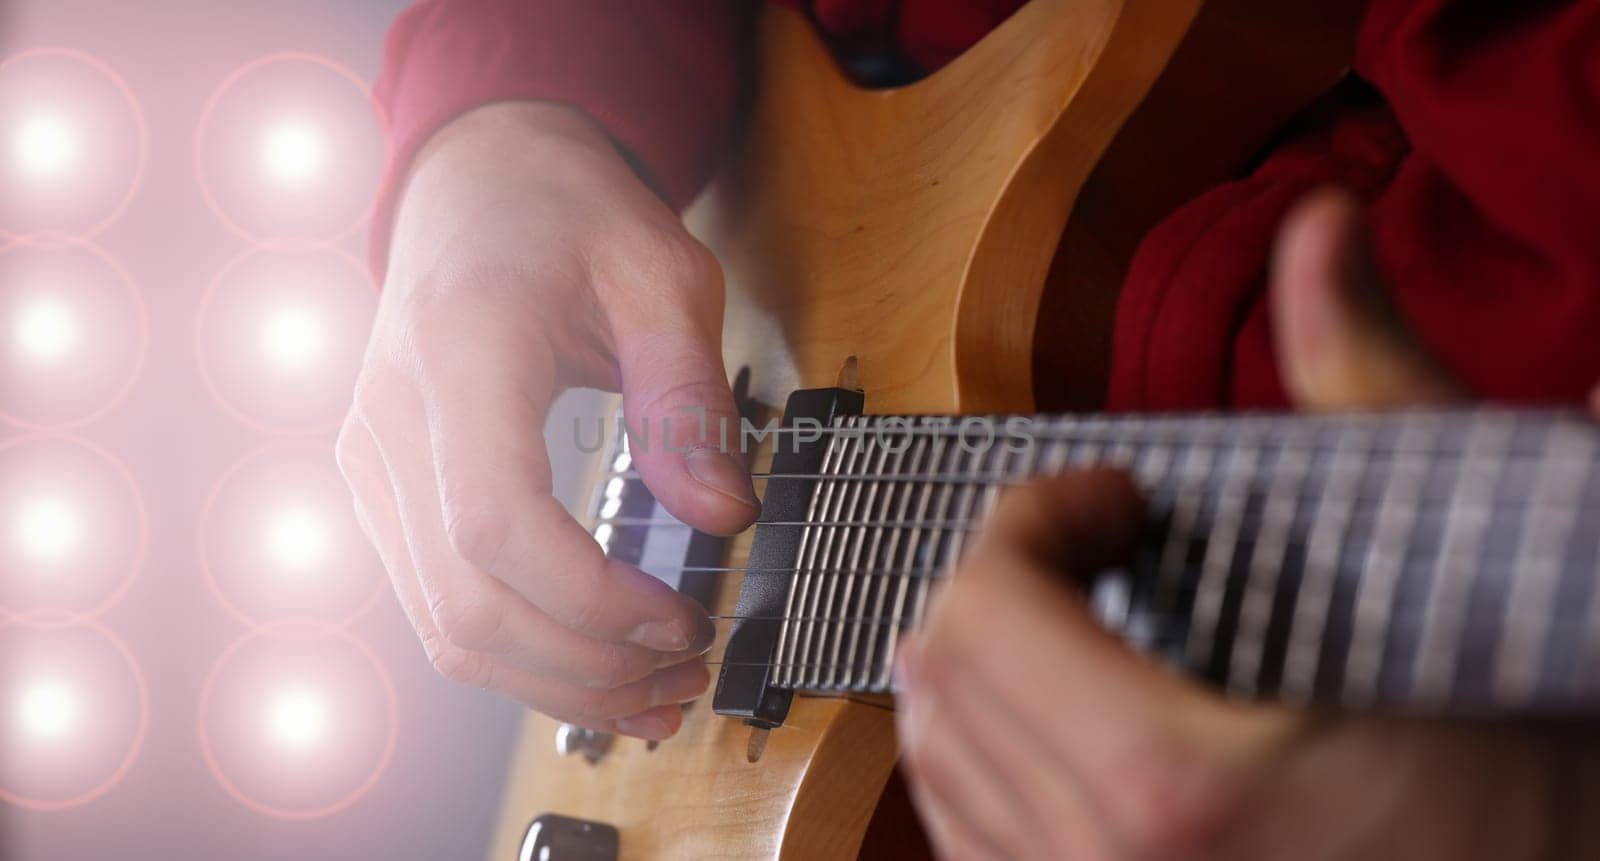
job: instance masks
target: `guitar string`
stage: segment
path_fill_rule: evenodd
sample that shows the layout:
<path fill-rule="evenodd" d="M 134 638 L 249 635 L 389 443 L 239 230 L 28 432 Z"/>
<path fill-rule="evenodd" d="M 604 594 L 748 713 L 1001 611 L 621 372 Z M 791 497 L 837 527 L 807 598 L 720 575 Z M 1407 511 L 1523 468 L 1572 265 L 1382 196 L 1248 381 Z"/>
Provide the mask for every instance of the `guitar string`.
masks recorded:
<path fill-rule="evenodd" d="M 860 481 L 924 483 L 1020 484 L 1034 477 L 1043 477 L 1048 474 L 987 473 L 899 474 L 854 474 L 753 471 L 748 474 L 754 480 Z M 1509 463 L 1519 467 L 1548 464 L 1558 467 L 1582 468 L 1592 464 L 1595 458 L 1573 457 L 1554 457 L 1539 451 L 1510 452 L 1492 458 L 1497 463 Z M 1470 463 L 1484 462 L 1484 458 L 1460 451 L 1393 449 L 1366 453 L 1364 463 L 1382 462 L 1400 457 L 1429 456 L 1437 458 L 1437 462 L 1448 465 L 1455 461 Z M 602 474 L 604 480 L 618 479 L 643 483 L 643 477 L 637 470 L 630 470 Z M 1224 451 L 1234 450 L 1242 446 L 1221 443 L 1214 445 L 1175 446 L 1174 449 Z M 1137 452 L 1129 458 L 1114 460 L 1106 459 L 1085 466 L 1133 467 Z M 1304 452 L 1313 449 L 1278 446 L 1267 446 L 1277 452 L 1293 451 Z M 1332 455 L 1336 451 L 1332 446 L 1314 449 Z"/>
<path fill-rule="evenodd" d="M 838 617 L 822 615 L 802 616 L 713 614 L 705 617 L 715 623 L 750 622 L 836 622 L 850 624 L 875 622 L 884 627 L 889 627 L 888 620 L 882 617 L 860 616 L 842 616 Z M 1424 608 L 1418 607 L 1394 616 L 1395 621 L 1384 629 L 1404 634 L 1413 633 L 1425 625 Z M 1173 612 L 1142 611 L 1134 615 L 1142 621 L 1148 621 L 1160 624 L 1186 621 L 1191 618 L 1188 614 Z M 1582 619 L 1567 619 L 1549 624 L 1547 628 L 1551 630 L 1570 629 L 1582 630 L 1587 627 Z M 1495 624 L 1475 623 L 1480 629 L 1487 631 L 1500 631 L 1502 627 L 1497 619 Z M 920 624 L 922 620 L 907 620 L 899 624 L 900 630 L 907 630 Z M 1236 585 L 1240 580 L 1236 578 L 1230 581 L 1229 585 Z"/>
<path fill-rule="evenodd" d="M 708 660 L 703 662 L 706 666 L 741 666 L 773 669 L 784 667 L 800 670 L 820 669 L 825 670 L 861 667 L 863 663 L 848 664 L 844 662 L 809 664 L 788 664 L 781 662 Z M 816 617 L 816 621 L 851 623 L 857 622 L 876 623 L 888 634 L 893 635 L 919 631 L 923 627 L 924 619 L 908 620 L 892 627 L 882 619 L 846 617 L 844 618 Z M 1395 618 L 1384 630 L 1407 636 L 1421 630 L 1427 621 L 1421 615 L 1409 613 Z M 763 617 L 712 616 L 712 621 L 759 621 L 764 622 L 799 621 L 795 618 Z M 1587 627 L 1583 622 L 1570 620 L 1544 629 L 1550 637 L 1559 632 L 1581 631 Z M 1464 633 L 1466 637 L 1489 634 L 1502 629 L 1498 624 L 1471 623 Z M 1167 616 L 1151 613 L 1138 615 L 1141 621 L 1150 621 L 1159 624 L 1164 622 L 1179 621 L 1186 618 L 1173 614 Z M 1124 631 L 1107 624 L 1106 629 L 1120 636 Z M 724 656 L 728 646 L 724 643 Z"/>
<path fill-rule="evenodd" d="M 759 439 L 774 435 L 839 436 L 968 436 L 999 437 L 1002 432 L 1011 438 L 1121 442 L 1139 434 L 1211 431 L 1213 436 L 1277 432 L 1309 427 L 1318 430 L 1396 430 L 1405 425 L 1439 424 L 1465 428 L 1467 422 L 1501 422 L 1513 427 L 1536 426 L 1570 420 L 1592 425 L 1592 419 L 1583 411 L 1566 409 L 1497 410 L 1466 409 L 1454 410 L 1348 414 L 1322 417 L 1290 413 L 1227 414 L 1215 413 L 1166 418 L 1135 416 L 1089 418 L 1020 414 L 1009 415 L 931 416 L 877 415 L 838 417 L 868 419 L 865 423 L 842 425 L 781 426 L 740 433 Z M 628 431 L 630 449 L 642 435 Z M 1024 427 L 1008 427 L 1007 423 L 1020 419 L 1029 423 Z"/>
<path fill-rule="evenodd" d="M 738 535 L 757 527 L 839 529 L 915 529 L 971 532 L 982 528 L 983 521 L 850 521 L 846 520 L 812 521 L 786 521 L 757 521 Z M 1481 507 L 1482 511 L 1511 514 L 1534 509 L 1554 515 L 1600 515 L 1600 503 L 1585 503 L 1577 505 L 1553 506 L 1535 501 L 1501 501 Z M 679 520 L 640 518 L 610 518 L 598 520 L 597 525 L 630 528 L 699 531 Z M 1356 507 L 1358 519 L 1375 517 L 1381 509 L 1378 499 L 1356 497 L 1343 497 L 1336 501 L 1347 502 Z M 1423 499 L 1416 514 L 1425 520 L 1446 518 L 1449 513 L 1437 507 L 1426 507 L 1447 502 L 1444 498 Z M 1239 501 L 1264 496 L 1264 492 L 1228 496 L 1218 495 L 1214 499 Z M 720 537 L 702 533 L 712 538 Z"/>

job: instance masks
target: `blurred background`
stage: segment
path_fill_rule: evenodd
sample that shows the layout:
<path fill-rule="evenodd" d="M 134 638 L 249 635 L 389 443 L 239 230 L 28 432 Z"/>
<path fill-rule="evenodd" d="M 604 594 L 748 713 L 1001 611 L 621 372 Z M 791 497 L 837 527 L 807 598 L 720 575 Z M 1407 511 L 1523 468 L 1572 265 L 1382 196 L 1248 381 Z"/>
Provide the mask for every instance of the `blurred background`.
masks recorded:
<path fill-rule="evenodd" d="M 364 264 L 366 221 L 384 156 L 383 124 L 367 100 L 388 22 L 405 4 L 399 0 L 0 0 L 0 859 L 472 859 L 484 853 L 519 709 L 435 678 L 358 530 L 331 451 L 377 301 Z"/>

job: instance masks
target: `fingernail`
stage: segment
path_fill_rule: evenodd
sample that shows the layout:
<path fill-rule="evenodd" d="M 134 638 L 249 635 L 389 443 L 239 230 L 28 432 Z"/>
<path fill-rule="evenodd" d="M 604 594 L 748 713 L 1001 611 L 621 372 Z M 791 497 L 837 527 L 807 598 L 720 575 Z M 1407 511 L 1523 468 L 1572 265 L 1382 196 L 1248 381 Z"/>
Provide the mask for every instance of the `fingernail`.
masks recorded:
<path fill-rule="evenodd" d="M 691 640 L 677 621 L 654 621 L 641 624 L 631 631 L 627 638 L 628 642 L 662 652 L 674 652 L 688 649 Z"/>
<path fill-rule="evenodd" d="M 685 465 L 691 476 L 701 484 L 747 507 L 758 508 L 759 504 L 754 492 L 749 475 L 743 464 L 731 454 L 712 448 L 698 448 L 686 454 Z"/>
<path fill-rule="evenodd" d="M 711 649 L 714 644 L 717 633 L 716 626 L 709 617 L 701 617 L 696 627 L 696 633 L 687 649 L 695 655 L 703 654 Z"/>
<path fill-rule="evenodd" d="M 619 731 L 627 735 L 658 740 L 665 739 L 671 736 L 675 730 L 668 724 L 666 720 L 653 714 L 647 713 L 619 719 L 615 723 Z"/>

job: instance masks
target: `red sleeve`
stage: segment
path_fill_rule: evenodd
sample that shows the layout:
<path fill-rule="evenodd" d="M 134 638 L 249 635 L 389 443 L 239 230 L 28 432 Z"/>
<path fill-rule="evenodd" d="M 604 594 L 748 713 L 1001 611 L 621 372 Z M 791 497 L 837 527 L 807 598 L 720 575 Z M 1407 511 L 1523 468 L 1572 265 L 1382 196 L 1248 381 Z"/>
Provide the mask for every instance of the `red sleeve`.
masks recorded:
<path fill-rule="evenodd" d="M 1347 186 L 1367 199 L 1373 250 L 1396 305 L 1421 340 L 1478 395 L 1500 401 L 1580 402 L 1600 374 L 1600 229 L 1600 4 L 1588 1 L 1483 4 L 1469 0 L 1370 0 L 1357 59 L 1357 72 L 1375 87 L 1384 104 L 1350 104 L 1334 124 L 1302 138 L 1270 158 L 1252 176 L 1214 191 L 1166 220 L 1142 244 L 1119 300 L 1109 406 L 1120 409 L 1281 406 L 1286 402 L 1273 356 L 1264 276 L 1280 219 L 1300 196 L 1328 182 Z"/>
<path fill-rule="evenodd" d="M 736 0 L 680 0 L 644 3 L 613 0 L 424 0 L 403 13 L 389 31 L 374 97 L 390 122 L 393 149 L 371 226 L 370 260 L 380 282 L 387 263 L 389 234 L 396 194 L 417 152 L 435 131 L 471 108 L 503 100 L 540 100 L 567 103 L 583 110 L 605 128 L 652 186 L 674 207 L 686 206 L 706 181 L 734 128 L 739 96 L 747 3 Z"/>

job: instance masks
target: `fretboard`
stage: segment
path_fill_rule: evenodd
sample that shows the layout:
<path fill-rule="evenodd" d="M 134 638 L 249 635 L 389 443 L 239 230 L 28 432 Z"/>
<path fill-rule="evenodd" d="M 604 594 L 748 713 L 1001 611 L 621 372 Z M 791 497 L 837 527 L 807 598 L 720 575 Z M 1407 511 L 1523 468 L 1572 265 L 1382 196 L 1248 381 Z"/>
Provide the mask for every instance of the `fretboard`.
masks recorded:
<path fill-rule="evenodd" d="M 1128 469 L 1151 502 L 1147 538 L 1127 571 L 1098 572 L 1089 597 L 1098 617 L 1135 647 L 1241 696 L 1454 714 L 1572 712 L 1600 705 L 1600 431 L 1579 414 L 1477 410 L 1377 415 L 959 419 L 916 417 L 846 417 L 824 431 L 818 467 L 790 474 L 775 466 L 755 545 L 783 540 L 785 550 L 766 557 L 793 561 L 766 575 L 781 595 L 781 612 L 738 622 L 777 631 L 767 684 L 784 690 L 881 692 L 889 690 L 897 635 L 920 625 L 936 585 L 961 556 L 963 544 L 1004 485 L 1078 467 L 1110 464 Z M 801 487 L 804 499 L 777 499 Z"/>

